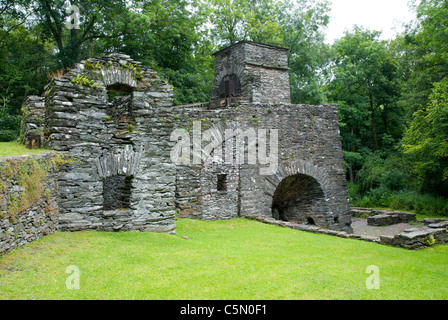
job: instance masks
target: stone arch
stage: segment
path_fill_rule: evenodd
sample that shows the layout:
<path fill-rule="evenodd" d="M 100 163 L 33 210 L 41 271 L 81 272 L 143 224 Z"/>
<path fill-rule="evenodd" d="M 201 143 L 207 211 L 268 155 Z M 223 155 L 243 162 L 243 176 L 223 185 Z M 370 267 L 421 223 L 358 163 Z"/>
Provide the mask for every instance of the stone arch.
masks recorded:
<path fill-rule="evenodd" d="M 138 151 L 134 151 L 133 145 L 126 145 L 126 147 L 115 150 L 108 151 L 104 150 L 101 156 L 96 160 L 96 164 L 98 171 L 99 176 L 102 178 L 118 175 L 132 176 L 136 174 L 138 170 L 143 151 L 141 147 Z"/>
<path fill-rule="evenodd" d="M 325 224 L 325 214 L 328 214 L 329 208 L 326 202 L 324 193 L 320 185 L 315 178 L 307 175 L 298 173 L 287 177 L 281 181 L 273 195 L 272 204 L 272 211 L 273 217 L 279 220 L 310 224 L 313 225 L 320 225 Z"/>
<path fill-rule="evenodd" d="M 102 69 L 101 72 L 103 80 L 104 86 L 107 87 L 113 85 L 119 84 L 134 88 L 137 86 L 137 81 L 135 77 L 135 72 L 125 68 L 121 68 L 116 66 L 107 67 Z"/>
<path fill-rule="evenodd" d="M 242 82 L 244 75 L 244 68 L 240 66 L 236 65 L 232 65 L 229 69 L 224 66 L 222 68 L 219 72 L 215 77 L 215 86 L 217 86 L 218 87 L 224 78 L 233 74 L 236 75 Z"/>
<path fill-rule="evenodd" d="M 332 194 L 332 184 L 327 170 L 320 167 L 311 160 L 305 160 L 295 159 L 280 163 L 276 174 L 264 177 L 268 182 L 266 186 L 265 194 L 272 198 L 272 216 L 277 219 L 309 224 L 314 224 L 319 226 L 330 227 L 338 222 L 338 217 L 334 216 L 331 204 Z"/>

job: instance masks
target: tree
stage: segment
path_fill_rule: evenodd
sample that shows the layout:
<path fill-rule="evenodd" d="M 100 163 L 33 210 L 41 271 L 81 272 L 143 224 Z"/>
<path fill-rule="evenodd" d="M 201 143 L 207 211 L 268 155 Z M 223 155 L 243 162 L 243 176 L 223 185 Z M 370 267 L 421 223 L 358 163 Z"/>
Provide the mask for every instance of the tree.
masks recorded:
<path fill-rule="evenodd" d="M 98 0 L 72 0 L 71 5 L 75 6 L 80 10 L 79 19 L 79 29 L 75 26 L 68 28 L 67 23 L 72 16 L 74 11 L 68 9 L 67 1 L 61 0 L 39 0 L 33 2 L 34 13 L 36 20 L 44 26 L 46 34 L 50 35 L 57 46 L 58 52 L 58 56 L 64 68 L 72 67 L 74 63 L 85 57 L 90 48 L 89 44 L 96 40 L 102 40 L 120 37 L 132 31 L 128 28 L 129 18 L 129 12 L 130 8 L 127 1 L 123 0 L 114 1 Z"/>
<path fill-rule="evenodd" d="M 198 2 L 182 0 L 153 0 L 136 4 L 136 8 L 129 14 L 129 27 L 134 31 L 121 37 L 107 39 L 98 45 L 99 51 L 106 51 L 111 50 L 123 52 L 128 54 L 145 65 L 155 70 L 174 87 L 174 104 L 185 104 L 208 101 L 209 92 L 212 84 L 213 70 L 213 62 L 211 54 L 215 48 L 208 37 L 208 30 L 204 26 L 208 18 L 203 7 Z"/>
<path fill-rule="evenodd" d="M 434 88 L 429 97 L 428 107 L 417 110 L 405 134 L 402 143 L 405 153 L 410 156 L 414 171 L 420 179 L 420 189 L 448 195 L 448 106 L 448 78 L 445 78 L 441 81 L 434 84 Z"/>
<path fill-rule="evenodd" d="M 51 59 L 53 46 L 43 39 L 41 28 L 37 27 L 33 28 L 27 27 L 24 21 L 27 15 L 20 11 L 20 6 L 14 6 L 14 10 L 7 10 L 3 12 L 0 20 L 3 27 L 0 30 L 0 137 L 0 141 L 8 141 L 16 139 L 19 133 L 20 117 L 20 112 L 21 106 L 27 96 L 31 94 L 40 94 L 47 81 L 47 73 L 55 67 Z M 8 3 L 4 9 L 8 8 Z"/>
<path fill-rule="evenodd" d="M 279 23 L 279 4 L 273 0 L 205 0 L 205 3 L 208 8 L 212 39 L 218 46 L 222 47 L 230 45 L 242 40 L 248 40 L 276 45 L 281 45 L 281 35 Z"/>
<path fill-rule="evenodd" d="M 448 73 L 448 45 L 446 40 L 448 37 L 448 1 L 444 0 L 427 0 L 422 2 L 416 7 L 417 19 L 417 23 L 408 27 L 404 35 L 397 39 L 395 49 L 401 61 L 401 68 L 405 77 L 402 85 L 403 93 L 399 103 L 407 108 L 407 114 L 409 121 L 415 111 L 426 107 L 433 88 L 433 84 L 442 80 Z"/>
<path fill-rule="evenodd" d="M 324 43 L 325 36 L 324 31 L 329 22 L 329 5 L 328 1 L 296 1 L 288 0 L 283 2 L 279 12 L 280 17 L 279 22 L 282 39 L 282 45 L 289 49 L 289 59 L 291 90 L 291 99 L 293 103 L 320 104 L 326 102 L 325 82 L 327 69 L 330 63 L 330 46 Z"/>
<path fill-rule="evenodd" d="M 339 39 L 332 47 L 334 56 L 333 79 L 329 85 L 330 97 L 334 102 L 341 102 L 341 113 L 347 135 L 354 135 L 356 131 L 363 145 L 367 145 L 373 151 L 378 151 L 381 145 L 379 128 L 381 124 L 383 138 L 390 135 L 388 119 L 392 113 L 400 112 L 395 105 L 400 93 L 396 80 L 398 76 L 398 70 L 395 62 L 385 42 L 378 40 L 379 32 L 370 31 L 355 27 L 354 31 L 346 34 L 343 38 Z M 362 135 L 364 130 L 370 131 L 370 139 L 366 140 Z M 350 151 L 356 150 L 346 149 Z"/>

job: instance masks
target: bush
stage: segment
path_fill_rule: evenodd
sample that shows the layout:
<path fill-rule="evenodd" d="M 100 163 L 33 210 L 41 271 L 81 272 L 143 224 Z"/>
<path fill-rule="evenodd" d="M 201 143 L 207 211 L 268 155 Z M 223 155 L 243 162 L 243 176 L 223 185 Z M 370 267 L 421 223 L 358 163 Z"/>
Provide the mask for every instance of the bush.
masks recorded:
<path fill-rule="evenodd" d="M 359 186 L 356 184 L 348 182 L 347 187 L 348 191 L 348 195 L 351 207 L 352 206 L 359 206 L 360 197 L 359 190 Z"/>
<path fill-rule="evenodd" d="M 18 138 L 19 134 L 19 131 L 17 130 L 0 130 L 0 142 L 9 142 L 14 141 Z"/>
<path fill-rule="evenodd" d="M 20 116 L 16 116 L 7 114 L 2 114 L 4 115 L 0 115 L 0 142 L 8 142 L 16 140 L 19 135 L 20 127 Z"/>
<path fill-rule="evenodd" d="M 404 174 L 401 170 L 397 169 L 393 169 L 388 171 L 387 171 L 382 174 L 381 182 L 381 186 L 390 190 L 400 190 L 404 188 L 405 187 L 404 182 Z"/>
<path fill-rule="evenodd" d="M 416 206 L 418 200 L 421 195 L 417 192 L 416 191 L 412 191 L 402 190 L 402 191 L 396 193 L 394 196 L 390 206 L 392 209 L 399 210 L 415 210 Z"/>
<path fill-rule="evenodd" d="M 429 194 L 423 194 L 418 197 L 418 201 L 416 203 L 416 208 L 415 206 L 416 213 L 429 216 L 448 216 L 448 200 L 445 198 L 436 196 Z"/>
<path fill-rule="evenodd" d="M 366 193 L 366 194 L 354 203 L 351 202 L 351 205 L 370 208 L 373 207 L 378 207 L 391 208 L 395 210 L 410 211 L 415 210 L 416 213 L 428 216 L 441 216 L 448 217 L 448 199 L 438 196 L 430 194 L 421 194 L 416 191 L 404 190 L 398 191 L 393 191 L 383 188 L 375 188 Z M 348 190 L 356 190 L 355 186 L 351 186 Z M 356 195 L 351 195 L 351 198 L 358 199 Z"/>
<path fill-rule="evenodd" d="M 361 198 L 360 202 L 359 202 L 361 207 L 390 207 L 391 204 L 393 200 L 393 193 L 392 193 L 388 190 L 384 188 L 376 188 L 367 192 L 366 195 Z"/>

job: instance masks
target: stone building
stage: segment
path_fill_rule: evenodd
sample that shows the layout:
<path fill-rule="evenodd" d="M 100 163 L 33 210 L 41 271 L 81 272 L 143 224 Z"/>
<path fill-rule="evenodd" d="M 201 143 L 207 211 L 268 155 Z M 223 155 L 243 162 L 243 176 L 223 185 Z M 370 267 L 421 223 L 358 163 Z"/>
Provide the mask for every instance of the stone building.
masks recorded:
<path fill-rule="evenodd" d="M 208 103 L 185 106 L 173 106 L 172 88 L 154 72 L 124 54 L 115 54 L 83 61 L 61 78 L 55 79 L 46 87 L 44 109 L 33 108 L 33 102 L 41 99 L 28 99 L 24 110 L 46 110 L 41 130 L 43 142 L 47 147 L 68 155 L 76 161 L 61 168 L 58 179 L 59 189 L 59 229 L 66 230 L 100 229 L 175 232 L 175 216 L 205 219 L 226 219 L 238 217 L 263 216 L 319 226 L 334 230 L 352 231 L 338 122 L 337 106 L 332 104 L 316 106 L 290 104 L 287 49 L 254 42 L 243 41 L 215 53 L 215 79 Z M 23 141 L 31 141 L 24 131 Z"/>

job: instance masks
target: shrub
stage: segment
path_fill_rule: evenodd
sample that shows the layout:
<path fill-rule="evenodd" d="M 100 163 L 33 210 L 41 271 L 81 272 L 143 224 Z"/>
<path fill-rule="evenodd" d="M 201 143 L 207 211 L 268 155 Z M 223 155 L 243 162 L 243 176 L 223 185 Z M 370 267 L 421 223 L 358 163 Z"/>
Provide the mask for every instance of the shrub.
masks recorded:
<path fill-rule="evenodd" d="M 14 141 L 18 138 L 19 134 L 19 131 L 17 130 L 0 130 L 0 142 L 7 142 Z"/>
<path fill-rule="evenodd" d="M 383 173 L 381 179 L 381 186 L 390 190 L 400 190 L 404 188 L 404 173 L 399 169 L 393 169 Z"/>
<path fill-rule="evenodd" d="M 20 116 L 11 115 L 7 114 L 2 114 L 4 115 L 0 115 L 0 142 L 8 142 L 16 140 L 19 135 L 20 121 Z"/>
<path fill-rule="evenodd" d="M 411 191 L 403 190 L 395 194 L 391 203 L 390 207 L 396 210 L 414 210 L 416 207 L 417 202 L 420 195 L 417 191 Z"/>
<path fill-rule="evenodd" d="M 415 207 L 416 213 L 429 216 L 448 216 L 448 200 L 445 198 L 436 196 L 429 194 L 424 194 L 419 196 Z"/>

